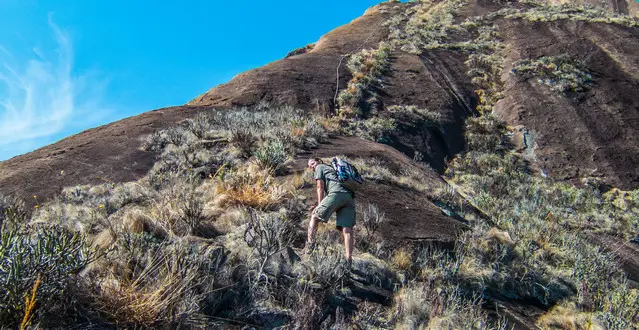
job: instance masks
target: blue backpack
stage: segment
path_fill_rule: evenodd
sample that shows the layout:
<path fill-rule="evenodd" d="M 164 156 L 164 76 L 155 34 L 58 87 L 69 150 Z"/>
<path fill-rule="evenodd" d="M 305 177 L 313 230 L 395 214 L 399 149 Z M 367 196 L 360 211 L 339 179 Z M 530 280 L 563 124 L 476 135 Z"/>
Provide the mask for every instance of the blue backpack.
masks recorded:
<path fill-rule="evenodd" d="M 345 160 L 337 157 L 334 157 L 331 162 L 332 166 L 336 173 L 338 179 L 341 185 L 353 192 L 357 191 L 363 184 L 364 180 L 359 173 L 356 167 L 349 163 Z"/>

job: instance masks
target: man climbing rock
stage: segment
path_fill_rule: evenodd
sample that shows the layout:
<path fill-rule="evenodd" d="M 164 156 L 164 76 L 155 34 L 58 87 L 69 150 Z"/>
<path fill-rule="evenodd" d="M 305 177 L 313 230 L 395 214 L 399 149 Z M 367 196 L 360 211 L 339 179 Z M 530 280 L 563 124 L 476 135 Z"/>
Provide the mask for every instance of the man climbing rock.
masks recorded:
<path fill-rule="evenodd" d="M 314 178 L 316 182 L 316 189 L 317 203 L 313 209 L 309 225 L 307 238 L 306 253 L 310 253 L 314 248 L 318 221 L 327 222 L 334 212 L 336 215 L 336 225 L 337 229 L 342 231 L 344 239 L 345 253 L 347 264 L 349 268 L 352 262 L 353 234 L 352 230 L 355 223 L 356 212 L 355 207 L 354 193 L 350 190 L 341 184 L 333 167 L 324 164 L 322 160 L 318 158 L 313 158 L 308 160 L 308 167 L 314 171 Z"/>

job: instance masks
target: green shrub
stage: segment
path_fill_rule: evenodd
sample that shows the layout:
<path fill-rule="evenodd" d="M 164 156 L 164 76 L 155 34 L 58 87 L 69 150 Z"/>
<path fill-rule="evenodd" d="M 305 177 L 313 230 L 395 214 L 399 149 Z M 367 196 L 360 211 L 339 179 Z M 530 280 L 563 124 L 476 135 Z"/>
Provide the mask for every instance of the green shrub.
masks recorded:
<path fill-rule="evenodd" d="M 391 139 L 391 135 L 393 134 L 397 127 L 395 121 L 392 119 L 377 117 L 372 117 L 372 118 L 364 120 L 360 135 L 363 137 L 379 143 L 389 143 Z"/>
<path fill-rule="evenodd" d="M 275 172 L 289 159 L 289 155 L 285 148 L 284 143 L 278 140 L 269 140 L 266 144 L 259 148 L 254 152 L 254 156 L 257 164 L 263 169 Z"/>
<path fill-rule="evenodd" d="M 269 262 L 274 255 L 291 246 L 295 237 L 294 226 L 291 220 L 278 213 L 260 213 L 252 210 L 244 236 L 245 241 L 252 251 L 252 255 L 248 257 L 247 262 L 251 271 L 254 283 L 256 284 L 263 281 L 263 277 L 269 276 L 265 272 L 265 267 L 269 266 Z"/>
<path fill-rule="evenodd" d="M 442 283 L 434 283 L 430 285 L 426 283 L 412 283 L 400 290 L 396 296 L 397 306 L 397 321 L 396 326 L 407 329 L 496 329 L 503 330 L 508 329 L 506 322 L 499 318 L 495 324 L 483 309 L 479 298 L 468 298 L 460 287 Z"/>
<path fill-rule="evenodd" d="M 178 126 L 179 127 L 171 127 L 167 129 L 164 133 L 166 134 L 166 139 L 169 143 L 179 147 L 185 144 L 187 140 L 186 133 L 186 132 L 183 128 Z"/>
<path fill-rule="evenodd" d="M 542 5 L 536 4 L 531 8 L 522 10 L 510 9 L 501 10 L 497 15 L 502 15 L 506 18 L 512 18 L 523 19 L 535 22 L 552 22 L 560 20 L 583 21 L 595 23 L 605 23 L 621 25 L 622 26 L 635 27 L 639 26 L 639 19 L 626 15 L 621 15 L 610 11 L 606 9 L 589 6 L 579 6 L 569 3 L 557 5 L 547 4 Z"/>
<path fill-rule="evenodd" d="M 187 131 L 191 133 L 199 139 L 203 139 L 207 137 L 207 133 L 211 130 L 211 119 L 209 114 L 204 112 L 200 112 L 196 117 L 192 119 L 188 119 L 188 120 L 184 122 L 184 126 Z"/>
<path fill-rule="evenodd" d="M 306 112 L 290 107 L 271 108 L 267 103 L 263 102 L 252 108 L 235 108 L 201 113 L 194 118 L 188 120 L 182 125 L 153 133 L 143 145 L 146 150 L 162 151 L 161 157 L 156 163 L 149 176 L 150 180 L 156 188 L 161 184 L 163 175 L 171 172 L 186 176 L 197 176 L 203 178 L 214 173 L 222 164 L 237 165 L 256 153 L 271 166 L 270 160 L 277 161 L 275 152 L 283 148 L 289 154 L 295 153 L 302 149 L 310 149 L 326 139 L 326 130 L 316 117 L 311 116 Z M 280 140 L 281 145 L 271 141 Z"/>
<path fill-rule="evenodd" d="M 146 151 L 153 151 L 155 152 L 162 151 L 169 143 L 165 135 L 160 131 L 156 130 L 148 136 L 145 140 L 142 147 Z"/>
<path fill-rule="evenodd" d="M 389 26 L 391 43 L 398 46 L 403 50 L 415 54 L 420 54 L 426 49 L 438 48 L 439 46 L 448 42 L 449 36 L 452 32 L 459 31 L 460 27 L 452 23 L 458 10 L 466 4 L 462 1 L 452 0 L 435 3 L 427 2 L 416 4 L 407 7 L 406 11 L 399 17 L 392 17 L 385 23 Z"/>
<path fill-rule="evenodd" d="M 306 123 L 304 127 L 304 135 L 313 140 L 310 143 L 312 147 L 315 147 L 317 143 L 321 143 L 325 142 L 328 136 L 326 130 L 315 118 L 310 118 Z"/>
<path fill-rule="evenodd" d="M 406 131 L 421 132 L 434 130 L 444 135 L 443 126 L 443 120 L 441 114 L 427 109 L 421 109 L 415 106 L 404 106 L 394 105 L 387 108 L 390 114 L 390 116 L 398 126 L 402 127 L 402 130 Z"/>
<path fill-rule="evenodd" d="M 247 157 L 251 155 L 257 144 L 258 140 L 256 136 L 252 132 L 251 128 L 241 127 L 236 128 L 230 128 L 230 137 L 229 142 L 234 146 L 240 150 L 241 155 Z"/>
<path fill-rule="evenodd" d="M 0 229 L 4 226 L 25 224 L 30 217 L 30 213 L 27 209 L 25 204 L 23 200 L 14 196 L 10 195 L 4 195 L 0 193 Z"/>
<path fill-rule="evenodd" d="M 8 326 L 16 326 L 22 318 L 25 307 L 25 297 L 33 288 L 37 278 L 40 277 L 41 281 L 37 290 L 37 295 L 36 299 L 38 303 L 37 315 L 41 316 L 47 313 L 58 312 L 63 312 L 69 302 L 68 289 L 75 276 L 96 257 L 95 251 L 88 247 L 84 236 L 77 233 L 73 233 L 56 226 L 48 228 L 40 228 L 28 231 L 6 230 L 1 233 L 0 240 L 0 324 Z"/>
<path fill-rule="evenodd" d="M 504 123 L 491 115 L 478 117 L 466 119 L 465 135 L 469 150 L 480 152 L 492 152 L 502 150 L 506 147 L 505 137 L 506 127 Z"/>
<path fill-rule="evenodd" d="M 307 258 L 297 265 L 297 274 L 300 279 L 312 287 L 318 288 L 329 289 L 334 288 L 340 285 L 346 273 L 346 267 L 343 252 L 343 247 L 332 245 L 326 240 L 317 239 L 315 250 Z"/>

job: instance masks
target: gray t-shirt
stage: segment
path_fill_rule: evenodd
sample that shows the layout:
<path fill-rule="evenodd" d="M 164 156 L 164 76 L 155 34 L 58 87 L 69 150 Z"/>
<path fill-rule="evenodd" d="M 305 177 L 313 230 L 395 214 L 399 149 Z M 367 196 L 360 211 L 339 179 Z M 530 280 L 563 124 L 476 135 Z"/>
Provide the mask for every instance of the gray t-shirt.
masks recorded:
<path fill-rule="evenodd" d="M 314 173 L 314 179 L 319 180 L 323 180 L 325 185 L 325 190 L 326 194 L 335 193 L 351 193 L 351 191 L 344 187 L 340 184 L 335 171 L 331 166 L 324 164 L 320 164 L 316 166 Z"/>

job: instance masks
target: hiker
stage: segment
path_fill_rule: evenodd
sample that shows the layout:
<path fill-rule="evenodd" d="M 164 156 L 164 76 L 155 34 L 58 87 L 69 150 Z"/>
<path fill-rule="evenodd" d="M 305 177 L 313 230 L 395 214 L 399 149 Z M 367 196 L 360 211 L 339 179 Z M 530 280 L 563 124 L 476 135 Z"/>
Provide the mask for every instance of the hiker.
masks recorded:
<path fill-rule="evenodd" d="M 345 255 L 349 268 L 352 262 L 353 236 L 352 229 L 355 224 L 355 220 L 356 212 L 355 207 L 354 192 L 343 186 L 338 179 L 337 174 L 334 168 L 326 164 L 319 158 L 312 158 L 308 160 L 308 167 L 313 169 L 316 182 L 316 189 L 317 203 L 313 208 L 308 230 L 306 252 L 309 253 L 315 248 L 315 239 L 318 223 L 318 221 L 327 222 L 334 212 L 336 213 L 336 225 L 337 229 L 342 231 L 344 237 Z"/>

